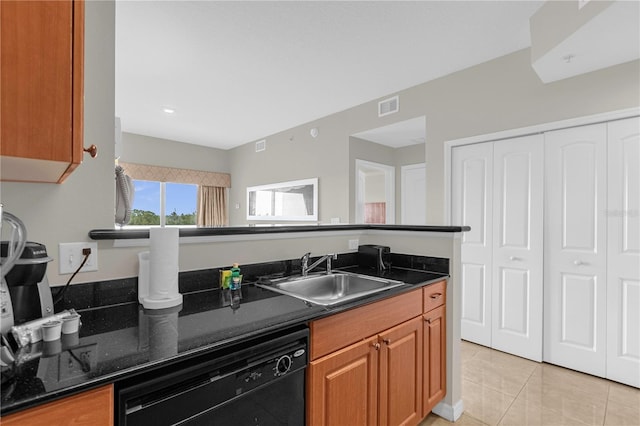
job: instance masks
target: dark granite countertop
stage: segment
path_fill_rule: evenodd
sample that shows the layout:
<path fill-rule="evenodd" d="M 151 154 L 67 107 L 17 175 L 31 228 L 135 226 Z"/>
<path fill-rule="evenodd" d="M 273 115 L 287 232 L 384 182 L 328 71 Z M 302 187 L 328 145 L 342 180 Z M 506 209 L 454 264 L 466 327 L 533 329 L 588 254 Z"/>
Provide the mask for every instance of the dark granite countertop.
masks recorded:
<path fill-rule="evenodd" d="M 146 312 L 136 301 L 98 308 L 79 309 L 82 323 L 79 334 L 67 335 L 57 342 L 39 342 L 23 348 L 17 353 L 18 365 L 15 369 L 15 378 L 1 386 L 1 415 L 7 414 L 107 383 L 113 383 L 225 348 L 242 341 L 290 327 L 303 326 L 311 320 L 412 290 L 418 285 L 426 285 L 449 275 L 400 267 L 395 267 L 378 275 L 410 284 L 350 303 L 327 308 L 306 303 L 298 299 L 270 291 L 248 283 L 242 285 L 242 301 L 237 309 L 231 309 L 228 290 L 210 289 L 183 293 L 183 304 L 176 308 Z M 340 268 L 348 271 L 376 275 L 372 270 L 353 266 Z"/>

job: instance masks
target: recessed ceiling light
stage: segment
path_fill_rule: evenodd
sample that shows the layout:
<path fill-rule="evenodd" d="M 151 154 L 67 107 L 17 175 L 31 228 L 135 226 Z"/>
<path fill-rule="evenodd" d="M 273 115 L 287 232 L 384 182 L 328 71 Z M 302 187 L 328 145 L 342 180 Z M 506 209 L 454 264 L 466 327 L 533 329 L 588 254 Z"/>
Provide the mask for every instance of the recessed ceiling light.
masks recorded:
<path fill-rule="evenodd" d="M 164 113 L 169 114 L 173 114 L 175 113 L 175 109 L 170 107 L 163 107 L 162 110 Z"/>

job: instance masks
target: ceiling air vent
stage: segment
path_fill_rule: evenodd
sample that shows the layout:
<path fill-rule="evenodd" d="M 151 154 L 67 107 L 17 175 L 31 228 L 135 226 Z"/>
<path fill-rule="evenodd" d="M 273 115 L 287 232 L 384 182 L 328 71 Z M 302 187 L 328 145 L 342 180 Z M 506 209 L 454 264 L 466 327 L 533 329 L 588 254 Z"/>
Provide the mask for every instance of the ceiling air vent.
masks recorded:
<path fill-rule="evenodd" d="M 255 143 L 255 152 L 259 152 L 267 150 L 266 149 L 266 140 L 261 140 Z"/>
<path fill-rule="evenodd" d="M 379 102 L 378 107 L 378 116 L 380 117 L 394 113 L 399 111 L 399 96 L 395 96 L 391 98 L 389 98 Z"/>

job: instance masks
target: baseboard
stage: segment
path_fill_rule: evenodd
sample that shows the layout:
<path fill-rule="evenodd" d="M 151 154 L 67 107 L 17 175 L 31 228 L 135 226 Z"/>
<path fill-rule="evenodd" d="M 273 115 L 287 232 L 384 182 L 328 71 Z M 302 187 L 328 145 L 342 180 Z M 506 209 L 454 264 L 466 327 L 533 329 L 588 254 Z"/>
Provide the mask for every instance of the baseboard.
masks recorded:
<path fill-rule="evenodd" d="M 454 422 L 459 419 L 462 414 L 464 410 L 463 400 L 458 400 L 453 406 L 442 402 L 438 403 L 433 409 L 432 412 L 437 415 L 449 421 Z"/>

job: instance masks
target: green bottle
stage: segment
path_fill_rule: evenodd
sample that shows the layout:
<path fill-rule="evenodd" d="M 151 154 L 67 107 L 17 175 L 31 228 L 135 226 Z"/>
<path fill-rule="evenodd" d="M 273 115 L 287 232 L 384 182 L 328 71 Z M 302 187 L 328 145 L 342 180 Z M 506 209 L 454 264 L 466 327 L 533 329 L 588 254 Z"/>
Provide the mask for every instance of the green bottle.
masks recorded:
<path fill-rule="evenodd" d="M 239 289 L 241 284 L 241 278 L 239 265 L 238 263 L 234 263 L 231 269 L 231 278 L 230 289 L 235 290 Z"/>

